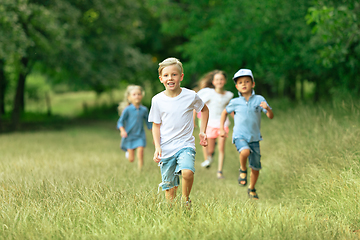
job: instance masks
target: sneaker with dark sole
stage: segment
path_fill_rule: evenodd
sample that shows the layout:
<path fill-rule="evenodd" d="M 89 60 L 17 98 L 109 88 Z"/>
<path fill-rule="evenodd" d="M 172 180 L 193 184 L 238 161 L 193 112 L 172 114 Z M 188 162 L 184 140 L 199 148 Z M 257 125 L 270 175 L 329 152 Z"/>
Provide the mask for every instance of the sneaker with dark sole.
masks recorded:
<path fill-rule="evenodd" d="M 201 163 L 201 167 L 206 167 L 206 168 L 210 167 L 210 163 L 211 164 L 209 160 L 206 160 Z"/>

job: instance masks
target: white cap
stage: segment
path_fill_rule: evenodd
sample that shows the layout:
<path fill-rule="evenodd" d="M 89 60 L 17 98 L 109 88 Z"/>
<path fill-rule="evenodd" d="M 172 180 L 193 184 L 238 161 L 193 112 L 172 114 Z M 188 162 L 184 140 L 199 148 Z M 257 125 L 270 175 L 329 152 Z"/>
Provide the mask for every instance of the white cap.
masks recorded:
<path fill-rule="evenodd" d="M 248 76 L 252 78 L 252 81 L 254 81 L 254 78 L 251 70 L 249 69 L 241 69 L 235 73 L 233 79 L 235 82 L 236 84 L 236 79 L 243 76 Z"/>

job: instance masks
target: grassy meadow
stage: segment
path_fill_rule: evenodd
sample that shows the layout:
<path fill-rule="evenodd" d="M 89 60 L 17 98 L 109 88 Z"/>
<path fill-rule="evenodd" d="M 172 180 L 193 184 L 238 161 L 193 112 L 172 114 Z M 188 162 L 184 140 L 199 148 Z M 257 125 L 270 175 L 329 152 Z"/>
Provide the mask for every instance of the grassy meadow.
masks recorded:
<path fill-rule="evenodd" d="M 201 168 L 200 164 L 203 159 L 201 148 L 197 146 L 195 182 L 191 193 L 192 205 L 190 210 L 183 208 L 177 199 L 172 205 L 165 203 L 163 191 L 157 189 L 162 179 L 156 163 L 152 161 L 153 151 L 151 132 L 147 131 L 148 145 L 145 151 L 145 164 L 141 173 L 137 169 L 137 162 L 129 163 L 119 148 L 120 137 L 116 127 L 116 111 L 113 120 L 99 120 L 66 125 L 53 129 L 0 134 L 0 239 L 360 239 L 360 152 L 359 148 L 360 130 L 360 102 L 337 103 L 315 106 L 301 105 L 284 107 L 284 102 L 271 102 L 275 116 L 271 121 L 264 116 L 262 123 L 263 140 L 261 146 L 263 167 L 256 187 L 260 201 L 249 201 L 245 187 L 240 187 L 237 182 L 239 164 L 237 152 L 228 137 L 227 142 L 223 181 L 216 178 L 216 162 L 208 169 Z"/>

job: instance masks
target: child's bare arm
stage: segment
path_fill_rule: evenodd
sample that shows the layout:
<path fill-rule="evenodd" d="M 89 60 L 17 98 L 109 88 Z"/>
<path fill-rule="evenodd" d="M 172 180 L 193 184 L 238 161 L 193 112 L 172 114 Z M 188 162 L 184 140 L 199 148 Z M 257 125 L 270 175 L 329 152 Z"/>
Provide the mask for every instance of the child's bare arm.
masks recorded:
<path fill-rule="evenodd" d="M 119 130 L 120 130 L 120 134 L 122 138 L 126 138 L 127 137 L 127 133 L 124 127 L 120 127 Z"/>
<path fill-rule="evenodd" d="M 194 128 L 196 125 L 196 112 L 197 111 L 193 110 L 193 120 Z"/>
<path fill-rule="evenodd" d="M 266 114 L 269 119 L 273 119 L 274 115 L 272 110 L 273 109 L 269 108 L 268 107 L 267 112 Z"/>
<path fill-rule="evenodd" d="M 227 137 L 226 134 L 227 136 L 225 129 L 224 131 L 224 126 L 226 119 L 226 118 L 228 114 L 226 110 L 227 109 L 224 109 L 221 115 L 220 122 L 220 136 L 223 137 Z"/>
<path fill-rule="evenodd" d="M 153 160 L 158 163 L 159 161 L 160 163 L 160 159 L 162 152 L 160 145 L 160 128 L 161 124 L 159 124 L 153 123 L 152 129 L 152 133 L 155 147 L 155 151 L 154 155 Z"/>
<path fill-rule="evenodd" d="M 267 103 L 263 101 L 264 102 L 261 102 L 260 106 L 268 111 L 267 112 L 266 114 L 269 119 L 271 119 L 275 116 L 274 115 L 271 108 L 267 105 Z"/>
<path fill-rule="evenodd" d="M 207 146 L 207 140 L 206 131 L 209 115 L 209 110 L 207 106 L 205 104 L 201 111 L 201 116 L 200 131 L 199 135 L 200 141 L 200 145 L 203 146 Z"/>

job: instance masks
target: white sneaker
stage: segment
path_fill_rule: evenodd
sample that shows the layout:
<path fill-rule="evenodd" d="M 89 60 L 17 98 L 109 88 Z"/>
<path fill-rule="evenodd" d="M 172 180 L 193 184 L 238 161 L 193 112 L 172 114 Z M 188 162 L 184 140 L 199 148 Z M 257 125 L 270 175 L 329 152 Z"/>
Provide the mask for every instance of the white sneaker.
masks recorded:
<path fill-rule="evenodd" d="M 126 150 L 125 156 L 127 160 L 129 158 L 129 154 Z"/>
<path fill-rule="evenodd" d="M 203 167 L 210 167 L 211 162 L 208 160 L 206 160 L 202 162 L 201 165 Z"/>

